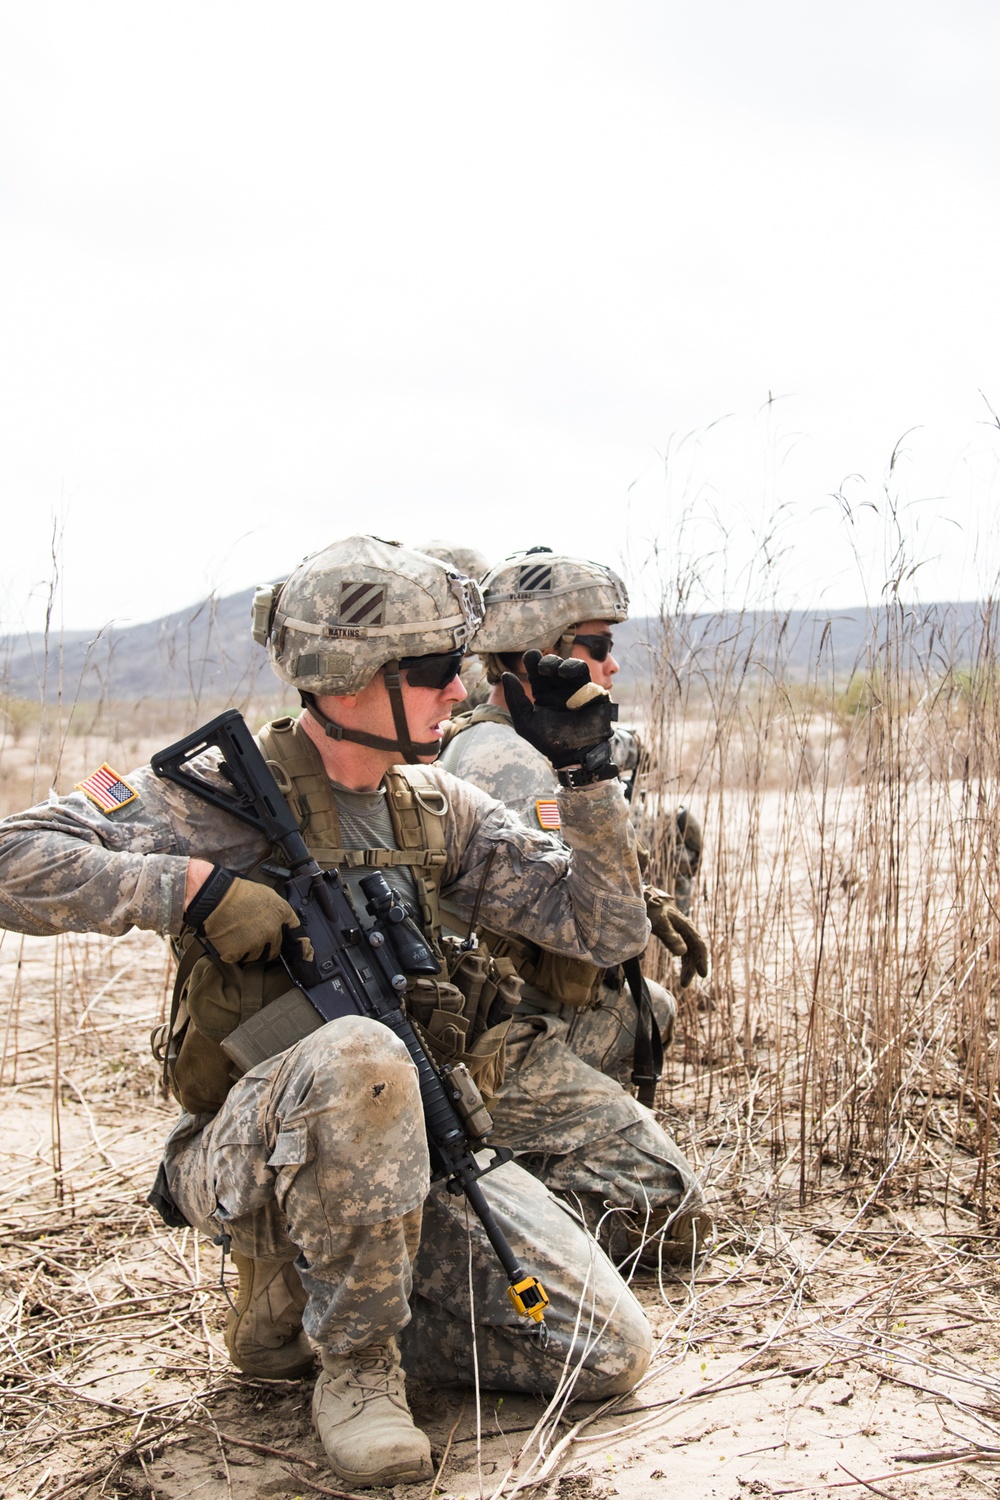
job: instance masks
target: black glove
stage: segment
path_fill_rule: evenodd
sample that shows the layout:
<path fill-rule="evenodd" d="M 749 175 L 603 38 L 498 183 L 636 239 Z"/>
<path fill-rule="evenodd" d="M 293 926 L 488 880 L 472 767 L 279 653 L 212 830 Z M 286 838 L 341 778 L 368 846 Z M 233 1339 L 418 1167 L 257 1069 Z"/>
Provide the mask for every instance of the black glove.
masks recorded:
<path fill-rule="evenodd" d="M 556 769 L 580 763 L 599 772 L 589 780 L 615 775 L 617 770 L 610 758 L 610 737 L 617 710 L 608 693 L 592 682 L 587 664 L 580 659 L 546 655 L 534 650 L 525 653 L 523 659 L 534 698 L 533 704 L 515 675 L 504 672 L 502 680 L 505 697 L 515 730 L 546 757 Z M 587 754 L 605 746 L 607 754 L 600 757 Z"/>

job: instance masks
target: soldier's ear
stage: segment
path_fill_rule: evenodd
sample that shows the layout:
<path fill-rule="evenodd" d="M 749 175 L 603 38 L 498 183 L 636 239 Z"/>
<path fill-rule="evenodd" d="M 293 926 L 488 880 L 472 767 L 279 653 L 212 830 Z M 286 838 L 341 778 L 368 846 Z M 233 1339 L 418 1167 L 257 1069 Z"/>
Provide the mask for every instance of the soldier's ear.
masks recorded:
<path fill-rule="evenodd" d="M 356 693 L 350 695 L 338 696 L 330 695 L 316 696 L 317 707 L 328 717 L 336 720 L 336 712 L 338 707 L 345 707 L 352 710 L 357 704 L 361 695 Z M 373 683 L 369 683 L 361 692 L 367 692 Z M 381 681 L 381 674 L 377 674 L 376 680 Z"/>

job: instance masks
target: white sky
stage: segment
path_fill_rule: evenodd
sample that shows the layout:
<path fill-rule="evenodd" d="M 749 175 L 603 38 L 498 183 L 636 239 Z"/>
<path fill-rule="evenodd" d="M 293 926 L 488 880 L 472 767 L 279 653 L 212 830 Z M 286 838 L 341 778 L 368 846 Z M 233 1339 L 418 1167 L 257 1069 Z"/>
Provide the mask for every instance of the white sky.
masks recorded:
<path fill-rule="evenodd" d="M 362 529 L 412 542 L 447 536 L 496 556 L 538 542 L 626 564 L 641 606 L 656 601 L 660 575 L 694 577 L 697 606 L 761 596 L 799 605 L 858 603 L 896 569 L 883 487 L 894 445 L 907 433 L 889 486 L 903 532 L 907 595 L 970 598 L 996 586 L 1000 381 L 1000 8 L 992 3 L 836 3 L 507 0 L 500 6 L 463 3 L 53 3 L 0 0 L 0 495 L 3 503 L 2 628 L 39 624 L 47 593 L 53 525 L 60 531 L 57 618 L 69 629 L 146 618 L 277 575 L 333 537 Z"/>

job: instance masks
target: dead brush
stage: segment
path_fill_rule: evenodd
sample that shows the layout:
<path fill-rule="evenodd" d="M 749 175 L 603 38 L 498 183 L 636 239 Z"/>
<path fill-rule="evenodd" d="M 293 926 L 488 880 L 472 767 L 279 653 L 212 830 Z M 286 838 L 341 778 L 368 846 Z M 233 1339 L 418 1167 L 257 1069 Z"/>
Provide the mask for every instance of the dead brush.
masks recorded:
<path fill-rule="evenodd" d="M 962 631 L 946 607 L 930 613 L 905 607 L 892 597 L 870 617 L 864 654 L 848 663 L 834 661 L 829 630 L 819 629 L 807 681 L 789 666 L 789 619 L 762 613 L 709 620 L 664 612 L 654 641 L 646 722 L 650 750 L 642 828 L 658 878 L 666 878 L 670 866 L 674 807 L 682 801 L 704 820 L 705 852 L 695 918 L 711 937 L 714 973 L 701 995 L 682 997 L 676 1082 L 689 1076 L 701 1107 L 711 1108 L 722 1068 L 756 1079 L 769 1108 L 772 1159 L 795 1170 L 802 1201 L 819 1185 L 824 1168 L 836 1163 L 846 1182 L 878 1175 L 903 1145 L 893 1188 L 917 1197 L 935 1179 L 945 1192 L 954 1153 L 974 1155 L 979 1209 L 990 1217 L 990 1168 L 997 1158 L 998 944 L 1000 733 L 994 605 L 984 604 L 973 631 Z"/>
<path fill-rule="evenodd" d="M 779 1406 L 838 1382 L 837 1411 L 858 1391 L 907 1390 L 960 1429 L 950 1438 L 906 1442 L 906 1463 L 946 1465 L 940 1490 L 911 1467 L 923 1494 L 948 1495 L 952 1466 L 995 1455 L 996 1378 L 977 1362 L 974 1341 L 990 1327 L 996 1271 L 993 1174 L 1000 1093 L 997 1007 L 1000 743 L 995 611 L 987 604 L 970 633 L 950 611 L 918 615 L 892 597 L 871 612 L 866 644 L 846 662 L 834 656 L 835 631 L 817 627 L 806 674 L 793 665 L 793 617 L 765 609 L 694 618 L 682 578 L 650 637 L 646 679 L 638 694 L 649 754 L 639 812 L 656 879 L 666 879 L 675 805 L 686 802 L 705 825 L 705 855 L 693 915 L 713 946 L 711 981 L 685 993 L 660 1103 L 668 1127 L 710 1184 L 718 1225 L 714 1256 L 695 1276 L 668 1269 L 635 1287 L 657 1329 L 655 1362 L 640 1389 L 601 1410 L 519 1401 L 516 1422 L 490 1393 L 444 1413 L 439 1392 L 426 1399 L 449 1494 L 553 1493 L 558 1474 L 651 1434 L 666 1442 L 677 1419 L 706 1409 L 725 1415 L 735 1392 L 780 1390 Z M 6 1445 L 0 1475 L 11 1496 L 229 1494 L 332 1492 L 309 1426 L 306 1387 L 269 1388 L 238 1378 L 222 1353 L 218 1254 L 190 1232 L 164 1232 L 143 1203 L 174 1108 L 161 1097 L 147 1039 L 166 1002 L 171 959 L 153 935 L 22 940 L 7 933 L 0 944 L 0 1077 L 13 1139 L 0 1187 L 0 1402 Z M 56 785 L 64 792 L 103 759 L 126 771 L 225 705 L 218 700 L 121 702 L 110 683 L 99 703 L 6 705 L 2 746 L 5 812 Z M 264 720 L 282 705 L 235 696 L 250 719 Z M 179 643 L 176 654 L 197 690 L 200 657 Z"/>

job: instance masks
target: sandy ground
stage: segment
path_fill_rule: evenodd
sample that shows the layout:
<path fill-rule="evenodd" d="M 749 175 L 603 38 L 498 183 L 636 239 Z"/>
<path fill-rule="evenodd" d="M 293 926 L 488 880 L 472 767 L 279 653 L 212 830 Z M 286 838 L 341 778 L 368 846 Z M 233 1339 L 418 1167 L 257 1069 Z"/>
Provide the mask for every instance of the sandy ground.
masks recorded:
<path fill-rule="evenodd" d="M 403 1497 L 500 1497 L 520 1492 L 577 1500 L 589 1497 L 895 1496 L 1000 1495 L 1000 1342 L 996 1322 L 1000 1245 L 963 1201 L 962 1162 L 950 1162 L 947 1203 L 929 1175 L 919 1205 L 906 1178 L 884 1180 L 875 1205 L 872 1183 L 845 1181 L 831 1163 L 827 1188 L 800 1206 L 794 1160 L 772 1163 L 752 1108 L 756 1083 L 731 1069 L 721 1070 L 712 1110 L 695 1114 L 676 1063 L 663 1095 L 666 1122 L 705 1167 L 721 1222 L 718 1248 L 695 1282 L 647 1276 L 634 1284 L 660 1339 L 651 1372 L 640 1388 L 606 1409 L 579 1403 L 552 1408 L 520 1396 L 411 1386 L 414 1415 L 428 1432 L 441 1470 L 435 1482 L 378 1492 Z M 244 1379 L 229 1366 L 221 1337 L 226 1310 L 218 1250 L 187 1231 L 167 1232 L 143 1203 L 175 1107 L 160 1095 L 147 1033 L 165 1007 L 167 963 L 163 942 L 149 935 L 24 941 L 7 933 L 0 948 L 0 1050 L 4 1108 L 0 1122 L 0 1395 L 4 1432 L 0 1485 L 5 1500 L 53 1500 L 56 1495 L 141 1497 L 145 1500 L 345 1493 L 326 1466 L 309 1420 L 310 1383 L 265 1383 Z"/>

